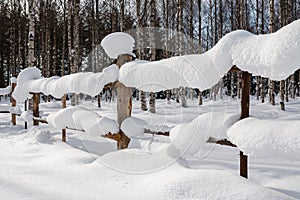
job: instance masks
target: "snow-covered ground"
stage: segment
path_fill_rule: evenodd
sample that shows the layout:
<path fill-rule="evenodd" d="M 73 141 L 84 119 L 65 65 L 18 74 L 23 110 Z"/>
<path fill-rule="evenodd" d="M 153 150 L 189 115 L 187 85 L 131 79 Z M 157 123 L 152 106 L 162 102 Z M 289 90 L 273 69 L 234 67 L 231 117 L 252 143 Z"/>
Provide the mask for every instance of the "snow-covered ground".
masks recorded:
<path fill-rule="evenodd" d="M 206 143 L 201 145 L 196 154 L 177 159 L 176 154 L 166 147 L 169 142 L 168 138 L 161 137 L 154 139 L 150 145 L 148 141 L 133 140 L 129 149 L 116 152 L 116 143 L 112 140 L 100 137 L 90 136 L 83 132 L 67 130 L 67 143 L 61 143 L 60 131 L 56 130 L 48 125 L 42 124 L 38 127 L 32 127 L 30 123 L 28 130 L 24 130 L 24 122 L 18 117 L 18 125 L 13 127 L 8 125 L 10 118 L 9 114 L 0 114 L 0 199 L 294 199 L 300 199 L 300 161 L 290 156 L 285 157 L 270 154 L 254 157 L 256 154 L 249 156 L 249 180 L 239 177 L 239 150 L 235 148 Z M 232 122 L 232 118 L 220 117 L 221 116 L 235 116 L 239 113 L 240 107 L 239 101 L 226 98 L 215 102 L 206 100 L 203 106 L 197 106 L 197 99 L 187 101 L 190 107 L 182 108 L 173 101 L 168 105 L 165 100 L 156 100 L 156 114 L 141 111 L 139 102 L 133 101 L 133 116 L 143 120 L 151 125 L 172 127 L 182 123 L 190 122 L 197 117 L 206 113 L 211 117 L 210 130 L 221 130 L 220 137 L 227 136 L 222 130 L 227 130 L 227 121 Z M 253 118 L 272 121 L 283 119 L 293 123 L 299 123 L 300 109 L 300 98 L 286 102 L 286 111 L 281 111 L 278 105 L 274 107 L 266 103 L 262 104 L 258 101 L 251 99 L 250 114 Z M 102 102 L 102 108 L 96 108 L 96 103 L 86 101 L 81 103 L 92 108 L 102 116 L 112 119 L 116 119 L 116 103 Z M 41 104 L 40 109 L 45 117 L 49 114 L 59 110 L 61 106 L 59 102 Z M 2 101 L 0 107 L 7 105 L 7 101 Z M 271 125 L 276 127 L 276 122 Z"/>

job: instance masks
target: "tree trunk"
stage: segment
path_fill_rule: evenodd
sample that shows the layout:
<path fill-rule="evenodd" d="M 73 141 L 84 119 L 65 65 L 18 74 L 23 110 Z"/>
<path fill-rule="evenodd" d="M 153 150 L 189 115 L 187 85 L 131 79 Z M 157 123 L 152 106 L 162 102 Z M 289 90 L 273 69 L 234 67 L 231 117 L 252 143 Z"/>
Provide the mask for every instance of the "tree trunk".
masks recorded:
<path fill-rule="evenodd" d="M 283 88 L 284 86 L 286 87 L 282 89 L 285 89 L 285 101 L 288 102 L 289 100 L 289 78 L 288 78 L 284 81 L 283 82 Z"/>
<path fill-rule="evenodd" d="M 144 59 L 143 52 L 143 41 L 142 36 L 143 32 L 141 31 L 142 27 L 142 23 L 141 16 L 142 15 L 140 11 L 141 9 L 141 4 L 140 0 L 137 0 L 136 3 L 137 21 L 137 55 L 140 60 L 142 60 Z M 140 92 L 141 110 L 146 111 L 147 111 L 147 107 L 146 94 L 144 91 L 140 91 Z"/>
<path fill-rule="evenodd" d="M 35 52 L 34 45 L 35 31 L 34 14 L 34 6 L 35 8 L 34 0 L 30 0 L 29 3 L 29 25 L 28 44 L 28 66 L 30 67 L 34 67 L 34 50 Z"/>
<path fill-rule="evenodd" d="M 274 0 L 269 0 L 269 4 L 270 20 L 269 27 L 270 33 L 273 33 L 274 31 Z M 275 101 L 274 86 L 274 82 L 271 80 L 269 80 L 269 98 L 271 105 L 275 105 Z"/>
<path fill-rule="evenodd" d="M 190 30 L 189 31 L 189 35 L 190 39 L 189 44 L 190 48 L 189 46 L 189 54 L 193 54 L 194 52 L 194 41 L 193 43 L 194 36 L 193 17 L 193 4 L 194 6 L 193 1 L 195 0 L 190 0 L 190 6 L 189 11 L 190 9 L 189 13 L 190 11 L 189 26 Z"/>
<path fill-rule="evenodd" d="M 66 51 L 65 53 L 66 49 L 66 26 L 67 28 L 66 19 L 66 0 L 63 0 L 64 7 L 63 12 L 63 36 L 62 40 L 63 38 L 62 45 L 62 51 L 61 68 L 61 76 L 64 76 L 65 74 L 65 57 Z"/>
<path fill-rule="evenodd" d="M 74 3 L 74 40 L 74 46 L 73 53 L 71 49 L 71 60 L 73 63 L 73 64 L 71 68 L 71 74 L 77 73 L 79 69 L 80 63 L 80 51 L 79 42 L 80 38 L 79 31 L 80 18 L 79 14 L 80 6 L 80 0 L 75 0 Z M 72 106 L 78 105 L 79 103 L 79 94 L 76 94 L 74 93 L 71 98 L 72 98 L 71 101 Z M 74 56 L 74 60 L 73 58 Z"/>
<path fill-rule="evenodd" d="M 241 73 L 239 72 L 237 72 L 237 95 L 240 100 L 241 96 L 241 88 L 242 90 L 241 86 L 242 88 L 241 83 Z"/>
<path fill-rule="evenodd" d="M 290 91 L 289 89 L 290 93 L 290 97 L 293 99 L 295 99 L 295 74 L 292 74 L 290 77 Z"/>
<path fill-rule="evenodd" d="M 261 34 L 264 34 L 265 33 L 264 28 L 264 19 L 265 21 L 264 14 L 264 3 L 265 5 L 264 0 L 261 0 L 261 29 L 260 30 Z"/>
<path fill-rule="evenodd" d="M 181 104 L 182 107 L 187 108 L 188 107 L 187 105 L 186 96 L 185 98 L 186 94 L 186 88 L 185 87 L 181 87 L 180 90 Z"/>
<path fill-rule="evenodd" d="M 234 98 L 235 96 L 235 80 L 234 82 L 235 77 L 235 73 L 233 72 L 231 72 L 231 97 Z"/>
<path fill-rule="evenodd" d="M 182 55 L 183 51 L 183 42 L 184 44 L 183 37 L 184 30 L 183 21 L 183 0 L 179 0 L 178 7 L 178 11 L 179 17 L 178 15 L 180 31 L 179 40 L 179 55 Z M 186 89 L 185 87 L 181 87 L 180 89 L 181 93 L 180 91 L 181 102 L 181 106 L 185 108 L 188 107 L 187 102 L 185 97 Z"/>
<path fill-rule="evenodd" d="M 151 31 L 150 36 L 150 61 L 155 61 L 156 59 L 155 39 L 155 31 Z M 150 27 L 153 28 L 155 27 L 156 13 L 156 9 L 155 0 L 152 0 L 150 3 L 150 7 L 151 11 L 150 16 Z M 151 92 L 150 95 L 149 105 L 150 109 L 148 110 L 152 113 L 155 113 L 155 94 Z"/>
<path fill-rule="evenodd" d="M 265 80 L 266 82 L 265 78 L 262 77 L 261 80 L 261 102 L 264 103 L 265 101 Z"/>
<path fill-rule="evenodd" d="M 155 93 L 151 92 L 150 93 L 149 107 L 151 109 L 149 110 L 151 113 L 155 113 Z"/>
<path fill-rule="evenodd" d="M 166 93 L 167 104 L 171 104 L 171 90 L 167 90 Z"/>
<path fill-rule="evenodd" d="M 260 89 L 259 91 L 260 87 L 260 77 L 258 76 L 256 76 L 256 99 L 259 100 L 260 92 L 259 93 Z"/>
<path fill-rule="evenodd" d="M 285 110 L 284 100 L 285 90 L 285 81 L 283 80 L 281 81 L 280 82 L 280 104 L 281 110 Z"/>
<path fill-rule="evenodd" d="M 202 93 L 199 89 L 198 101 L 199 99 L 198 104 L 198 105 L 202 105 L 203 103 Z"/>
<path fill-rule="evenodd" d="M 270 104 L 274 106 L 275 105 L 275 101 L 274 86 L 274 81 L 270 80 L 269 81 L 269 98 Z"/>
<path fill-rule="evenodd" d="M 198 39 L 199 43 L 198 43 L 199 45 L 199 52 L 201 55 L 202 51 L 202 18 L 201 14 L 202 6 L 202 0 L 198 0 L 198 22 L 199 20 L 198 24 L 199 22 L 198 26 L 199 36 L 199 41 Z M 199 89 L 199 94 L 198 98 L 199 102 L 198 100 L 198 105 L 202 105 L 203 103 L 202 97 L 202 93 Z"/>

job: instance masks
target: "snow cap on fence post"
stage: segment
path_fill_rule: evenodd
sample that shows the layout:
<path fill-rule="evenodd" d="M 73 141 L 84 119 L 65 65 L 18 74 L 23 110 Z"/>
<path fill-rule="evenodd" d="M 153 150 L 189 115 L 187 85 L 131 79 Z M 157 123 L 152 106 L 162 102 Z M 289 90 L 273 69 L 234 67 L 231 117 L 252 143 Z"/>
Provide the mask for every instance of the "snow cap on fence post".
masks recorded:
<path fill-rule="evenodd" d="M 104 49 L 106 53 L 109 57 L 115 59 L 119 57 L 117 56 L 124 54 L 128 54 L 134 56 L 136 55 L 132 52 L 133 50 L 135 41 L 133 37 L 130 35 L 126 33 L 122 32 L 114 32 L 104 37 L 101 43 L 101 45 Z"/>

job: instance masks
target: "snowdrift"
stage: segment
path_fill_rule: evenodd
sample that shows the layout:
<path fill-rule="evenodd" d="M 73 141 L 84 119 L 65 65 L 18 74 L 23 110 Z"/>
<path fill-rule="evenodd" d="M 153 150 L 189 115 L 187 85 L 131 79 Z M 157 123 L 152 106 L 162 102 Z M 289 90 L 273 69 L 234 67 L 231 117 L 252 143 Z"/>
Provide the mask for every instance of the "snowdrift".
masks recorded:
<path fill-rule="evenodd" d="M 120 70 L 119 80 L 128 87 L 134 87 L 146 91 L 157 92 L 163 90 L 177 88 L 181 86 L 196 88 L 203 90 L 210 88 L 214 85 L 235 65 L 243 71 L 247 71 L 255 75 L 259 75 L 275 80 L 282 80 L 286 78 L 300 67 L 300 59 L 299 55 L 300 49 L 300 20 L 297 20 L 274 33 L 263 35 L 255 35 L 243 30 L 234 31 L 225 35 L 211 50 L 199 55 L 190 55 L 180 56 L 153 62 L 137 61 L 126 63 Z"/>
<path fill-rule="evenodd" d="M 236 123 L 228 130 L 227 134 L 231 142 L 237 145 L 238 148 L 246 154 L 255 157 L 271 157 L 275 158 L 276 157 L 285 159 L 296 160 L 300 160 L 300 125 L 298 121 L 294 121 L 278 119 L 266 120 L 254 118 L 251 117 L 240 121 Z"/>

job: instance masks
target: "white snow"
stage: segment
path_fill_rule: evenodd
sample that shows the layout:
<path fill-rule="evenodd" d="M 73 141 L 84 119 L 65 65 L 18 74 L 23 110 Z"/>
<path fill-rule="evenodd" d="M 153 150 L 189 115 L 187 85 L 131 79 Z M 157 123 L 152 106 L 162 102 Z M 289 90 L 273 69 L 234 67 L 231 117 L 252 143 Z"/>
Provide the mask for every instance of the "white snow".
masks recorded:
<path fill-rule="evenodd" d="M 293 160 L 300 160 L 300 127 L 299 120 L 293 121 L 278 119 L 259 119 L 251 117 L 240 121 L 234 124 L 228 131 L 228 136 L 231 142 L 237 145 L 237 147 L 241 150 L 246 154 L 252 157 L 275 157 L 288 159 Z"/>
<path fill-rule="evenodd" d="M 134 38 L 130 35 L 126 33 L 122 32 L 115 32 L 113 33 L 112 33 L 103 38 L 102 42 L 101 40 L 101 45 L 104 49 L 107 55 L 111 58 L 115 59 L 120 55 L 125 54 L 134 55 L 132 51 L 133 51 L 134 44 L 135 42 Z"/>
<path fill-rule="evenodd" d="M 17 78 L 13 77 L 12 76 L 10 80 L 11 84 L 13 83 L 17 83 Z"/>
<path fill-rule="evenodd" d="M 117 133 L 119 130 L 118 126 L 115 120 L 110 119 L 106 117 L 101 116 L 92 110 L 90 110 L 81 106 L 77 106 L 73 107 L 69 107 L 50 114 L 47 117 L 47 122 L 53 127 L 57 129 L 71 128 L 80 130 L 84 130 L 88 135 L 93 136 L 100 136 L 109 133 Z"/>
<path fill-rule="evenodd" d="M 181 86 L 196 88 L 203 90 L 210 88 L 217 83 L 220 79 L 226 73 L 235 65 L 243 71 L 247 71 L 255 75 L 259 75 L 270 78 L 272 80 L 281 80 L 285 79 L 299 68 L 300 64 L 300 58 L 298 55 L 300 51 L 300 20 L 297 20 L 275 32 L 275 33 L 263 35 L 255 35 L 243 30 L 239 30 L 231 32 L 226 35 L 210 50 L 200 55 L 189 55 L 174 57 L 158 61 L 148 62 L 133 61 L 125 64 L 121 67 L 119 79 L 122 83 L 129 87 L 134 87 L 146 91 L 151 91 L 155 92 L 163 90 L 177 88 Z"/>
<path fill-rule="evenodd" d="M 23 131 L 23 122 L 32 120 L 32 115 L 29 111 L 23 112 L 16 126 L 0 124 L 0 199 L 131 199 L 153 199 L 162 200 L 185 199 L 287 199 L 300 198 L 299 182 L 300 178 L 300 151 L 299 98 L 286 103 L 286 112 L 255 100 L 251 102 L 251 118 L 239 121 L 240 101 L 225 98 L 214 103 L 204 99 L 204 105 L 199 108 L 197 101 L 189 100 L 190 108 L 180 109 L 176 103 L 167 104 L 161 100 L 156 101 L 156 114 L 140 111 L 140 101 L 133 101 L 133 117 L 126 119 L 120 128 L 133 139 L 130 144 L 131 149 L 116 151 L 116 142 L 99 136 L 106 133 L 115 133 L 120 131 L 115 119 L 116 104 L 103 102 L 100 110 L 93 110 L 86 105 L 67 108 L 57 111 L 60 107 L 56 102 L 52 105 L 45 104 L 43 108 L 48 108 L 44 113 L 49 123 L 34 127 Z M 155 62 L 135 61 L 124 65 L 120 72 L 120 81 L 127 85 L 148 91 L 157 91 L 181 86 L 196 87 L 202 90 L 215 84 L 234 64 L 241 69 L 278 80 L 288 77 L 299 65 L 300 57 L 295 54 L 300 52 L 300 21 L 298 20 L 273 34 L 256 36 L 244 31 L 235 31 L 225 36 L 213 49 L 203 54 L 177 57 Z M 57 97 L 70 92 L 89 94 L 93 96 L 99 92 L 105 84 L 118 80 L 119 73 L 118 67 L 114 65 L 97 74 L 89 73 L 80 73 L 62 77 L 42 78 L 40 70 L 33 68 L 23 71 L 18 77 L 18 83 L 14 98 L 21 102 L 28 97 L 29 92 L 42 92 Z M 118 33 L 107 36 L 102 43 L 109 55 L 114 58 L 120 54 L 131 53 L 134 41 L 129 35 Z M 238 154 L 240 150 L 249 155 L 249 179 L 238 177 Z M 226 147 L 207 143 L 208 137 L 226 138 L 226 131 L 229 139 L 239 148 Z M 162 136 L 152 136 L 148 139 L 143 138 L 145 128 L 152 130 L 167 130 L 172 127 L 169 138 Z M 66 144 L 60 141 L 60 130 L 67 127 L 81 129 L 87 133 L 80 134 L 76 131 L 68 130 L 68 138 Z M 7 115 L 0 113 L 0 120 L 7 120 Z"/>
<path fill-rule="evenodd" d="M 133 138 L 152 138 L 152 136 L 148 134 L 147 136 L 144 132 L 144 130 L 147 125 L 147 123 L 143 120 L 133 117 L 128 117 L 123 121 L 121 125 L 121 129 L 128 137 Z"/>
<path fill-rule="evenodd" d="M 18 83 L 13 93 L 13 97 L 19 102 L 22 102 L 31 97 L 30 93 L 28 92 L 43 93 L 46 95 L 51 95 L 56 98 L 61 98 L 64 94 L 71 93 L 83 93 L 88 95 L 95 96 L 100 93 L 105 85 L 109 83 L 114 82 L 118 80 L 119 69 L 115 64 L 103 69 L 103 73 L 91 73 L 93 72 L 78 73 L 64 76 L 60 78 L 55 76 L 50 78 L 41 78 L 41 71 L 37 68 L 32 68 L 32 67 L 24 69 L 19 75 L 17 79 Z"/>
<path fill-rule="evenodd" d="M 20 107 L 10 107 L 9 110 L 10 113 L 13 114 L 20 115 L 22 112 Z"/>
<path fill-rule="evenodd" d="M 171 130 L 170 134 L 170 138 L 172 145 L 180 151 L 181 155 L 186 154 L 194 154 L 199 152 L 203 147 L 206 143 L 210 137 L 221 139 L 226 138 L 226 132 L 228 128 L 232 126 L 235 122 L 239 120 L 239 114 L 227 114 L 223 112 L 210 112 L 201 115 L 192 121 L 188 123 L 178 125 Z M 217 121 L 219 123 L 214 123 Z"/>
<path fill-rule="evenodd" d="M 0 88 L 0 95 L 5 95 L 10 94 L 11 90 L 11 86 L 7 86 L 6 88 Z"/>
<path fill-rule="evenodd" d="M 300 161 L 296 160 L 291 160 L 281 157 L 260 158 L 250 157 L 249 162 L 249 179 L 245 179 L 238 176 L 239 160 L 238 154 L 239 150 L 235 148 L 205 143 L 199 151 L 206 152 L 206 157 L 199 157 L 197 153 L 191 156 L 186 156 L 184 160 L 180 157 L 180 153 L 171 143 L 168 137 L 162 136 L 156 136 L 151 140 L 143 140 L 141 149 L 131 149 L 116 151 L 116 142 L 102 137 L 91 137 L 87 134 L 76 131 L 67 130 L 67 142 L 62 144 L 60 131 L 46 124 L 42 124 L 38 127 L 31 129 L 31 123 L 25 131 L 22 119 L 17 119 L 18 126 L 13 126 L 0 124 L 0 180 L 0 199 L 75 199 L 128 199 L 132 200 L 141 199 L 171 200 L 176 199 L 289 199 L 294 198 L 299 199 Z M 157 127 L 163 125 L 170 127 L 183 123 L 194 123 L 196 131 L 196 120 L 199 123 L 208 121 L 211 117 L 215 121 L 210 128 L 210 133 L 218 133 L 215 137 L 223 138 L 228 126 L 236 120 L 240 109 L 240 102 L 235 100 L 221 100 L 217 102 L 209 101 L 204 98 L 204 105 L 199 107 L 196 100 L 192 101 L 188 99 L 190 107 L 183 110 L 174 101 L 167 105 L 165 100 L 156 100 L 157 114 L 140 111 L 140 102 L 133 100 L 133 117 L 146 122 L 146 127 L 152 126 Z M 278 118 L 287 120 L 291 123 L 298 122 L 300 110 L 296 99 L 286 103 L 287 112 L 282 112 L 268 104 L 262 104 L 254 100 L 251 105 L 251 115 L 260 118 Z M 115 118 L 116 102 L 108 103 L 104 101 L 101 109 L 92 110 L 108 118 Z M 42 104 L 41 109 L 46 115 L 60 109 L 61 105 L 56 102 Z M 85 118 L 89 110 L 85 107 L 93 107 L 90 102 L 82 102 L 82 108 L 76 108 L 79 118 Z M 7 114 L 0 114 L 0 122 L 7 121 Z M 63 123 L 74 116 L 59 117 Z M 89 123 L 96 121 L 94 117 L 90 117 Z M 135 142 L 142 139 L 132 139 L 131 142 Z M 201 115 L 204 119 L 198 119 Z M 95 107 L 97 102 L 93 102 Z"/>
<path fill-rule="evenodd" d="M 21 114 L 22 121 L 23 120 L 26 122 L 32 122 L 33 118 L 33 113 L 32 115 L 31 111 L 23 111 Z"/>
<path fill-rule="evenodd" d="M 51 136 L 50 131 L 46 129 L 43 129 L 37 126 L 32 126 L 34 127 L 30 128 L 29 132 L 27 133 L 29 133 L 29 137 L 30 137 L 36 140 L 37 142 L 44 143 L 50 142 Z"/>

